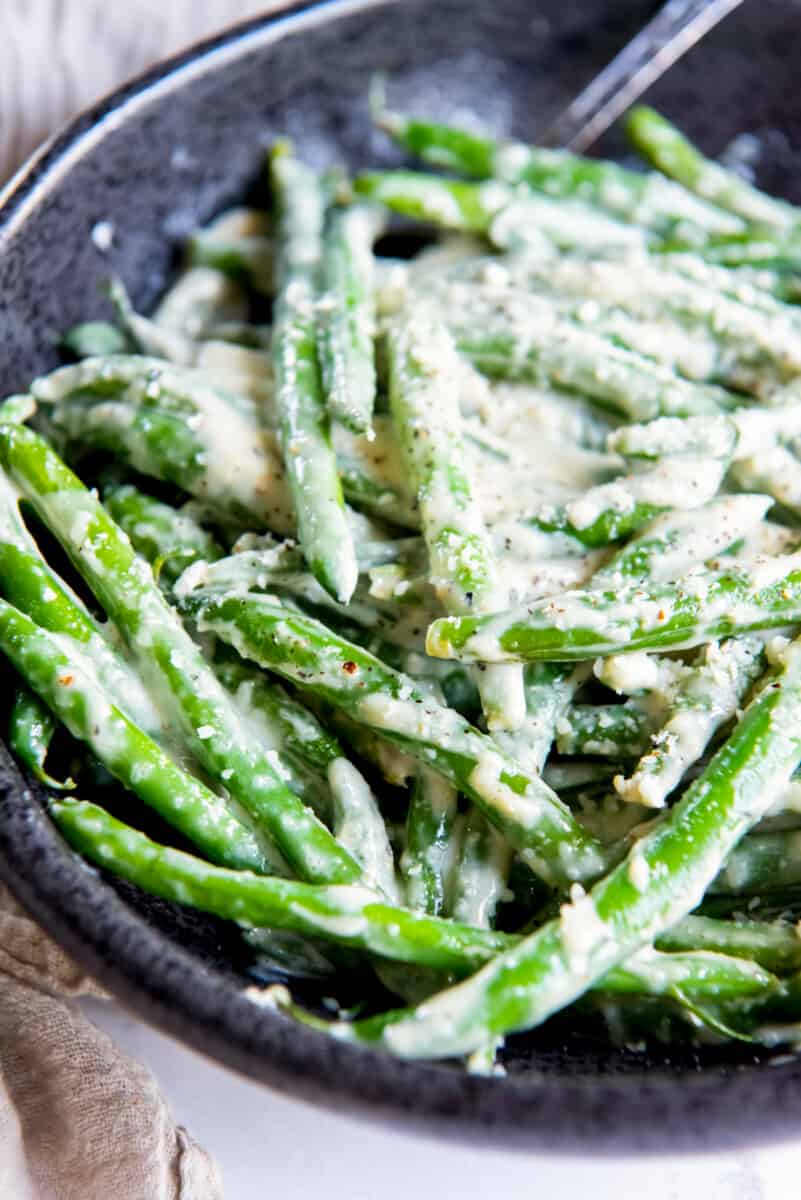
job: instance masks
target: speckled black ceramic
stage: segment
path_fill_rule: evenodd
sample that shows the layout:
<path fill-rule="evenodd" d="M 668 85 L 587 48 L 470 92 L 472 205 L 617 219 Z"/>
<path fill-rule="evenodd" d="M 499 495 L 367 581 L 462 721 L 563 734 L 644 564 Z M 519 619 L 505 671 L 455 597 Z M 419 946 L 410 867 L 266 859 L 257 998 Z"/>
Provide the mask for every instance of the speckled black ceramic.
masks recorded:
<path fill-rule="evenodd" d="M 468 107 L 499 130 L 532 134 L 648 17 L 656 5 L 618 0 L 344 0 L 294 9 L 286 16 L 240 29 L 128 87 L 73 124 L 34 161 L 7 192 L 0 219 L 0 390 L 10 392 L 56 363 L 55 333 L 103 310 L 97 288 L 112 271 L 122 275 L 139 307 L 152 303 L 168 278 L 176 244 L 187 230 L 244 194 L 258 169 L 261 149 L 276 135 L 289 133 L 310 158 L 377 162 L 390 152 L 369 127 L 365 100 L 370 74 L 379 68 L 388 72 L 393 102 L 446 117 Z M 591 1155 L 611 1150 L 711 1148 L 801 1135 L 801 1063 L 730 1047 L 700 1053 L 616 1052 L 599 1039 L 558 1021 L 513 1044 L 506 1078 L 470 1078 L 454 1067 L 407 1064 L 331 1041 L 249 1001 L 238 940 L 231 928 L 110 883 L 83 865 L 59 840 L 40 803 L 0 746 L 0 869 L 17 894 L 55 937 L 134 1012 L 254 1079 L 315 1102 L 431 1133 L 550 1149 L 582 1147 Z M 801 11 L 794 3 L 751 0 L 669 73 L 650 97 L 715 153 L 743 129 L 760 134 L 759 179 L 770 188 L 801 201 L 801 110 L 796 73 Z M 89 234 L 98 221 L 110 222 L 112 244 L 105 254 Z"/>

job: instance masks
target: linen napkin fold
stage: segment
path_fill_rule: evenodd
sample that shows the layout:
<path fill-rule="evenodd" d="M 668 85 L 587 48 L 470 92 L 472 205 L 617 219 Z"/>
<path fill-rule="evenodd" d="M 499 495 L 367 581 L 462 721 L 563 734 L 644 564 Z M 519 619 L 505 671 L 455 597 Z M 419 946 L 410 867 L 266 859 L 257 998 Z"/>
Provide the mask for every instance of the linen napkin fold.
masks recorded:
<path fill-rule="evenodd" d="M 104 996 L 102 990 L 73 963 L 16 904 L 7 890 L 0 885 L 0 1197 L 9 1200 L 222 1200 L 222 1188 L 215 1164 L 183 1128 L 175 1124 L 150 1071 L 123 1053 L 83 1015 L 73 1000 L 80 995 Z"/>
<path fill-rule="evenodd" d="M 215 1163 L 172 1118 L 150 1071 L 121 1052 L 79 1011 L 75 997 L 102 993 L 15 903 L 0 885 L 0 1199 L 13 1200 L 222 1200 L 222 1189 Z M 47 137 L 71 116 L 117 84 L 165 56 L 238 20 L 285 6 L 281 0 L 127 0 L 123 5 L 101 0 L 0 0 L 0 184 Z"/>

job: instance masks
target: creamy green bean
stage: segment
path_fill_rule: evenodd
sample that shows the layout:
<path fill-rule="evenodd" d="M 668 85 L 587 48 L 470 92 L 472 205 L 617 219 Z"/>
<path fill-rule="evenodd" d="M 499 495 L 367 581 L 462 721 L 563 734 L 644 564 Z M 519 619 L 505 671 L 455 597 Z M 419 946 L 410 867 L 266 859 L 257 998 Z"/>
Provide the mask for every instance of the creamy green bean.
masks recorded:
<path fill-rule="evenodd" d="M 658 114 L 638 109 L 628 121 L 634 142 L 657 170 L 644 172 L 381 111 L 376 122 L 404 151 L 441 170 L 318 172 L 284 142 L 269 151 L 270 204 L 228 210 L 189 237 L 181 271 L 152 314 L 138 313 L 121 280 L 110 281 L 114 323 L 88 320 L 64 336 L 65 364 L 0 405 L 0 647 L 14 671 L 8 739 L 19 762 L 39 783 L 58 829 L 86 859 L 163 898 L 237 923 L 260 978 L 282 981 L 245 992 L 337 1037 L 411 1058 L 463 1058 L 469 1071 L 502 1072 L 506 1040 L 564 1010 L 615 1040 L 732 1038 L 771 1045 L 801 1041 L 801 805 L 801 346 L 799 220 L 795 210 L 706 159 Z M 293 999 L 294 981 L 319 975 L 329 997 L 355 964 L 366 991 L 359 1011 L 312 1014 Z M 407 259 L 382 253 L 411 232 L 417 251 Z M 159 840 L 148 836 L 137 800 L 161 818 Z"/>

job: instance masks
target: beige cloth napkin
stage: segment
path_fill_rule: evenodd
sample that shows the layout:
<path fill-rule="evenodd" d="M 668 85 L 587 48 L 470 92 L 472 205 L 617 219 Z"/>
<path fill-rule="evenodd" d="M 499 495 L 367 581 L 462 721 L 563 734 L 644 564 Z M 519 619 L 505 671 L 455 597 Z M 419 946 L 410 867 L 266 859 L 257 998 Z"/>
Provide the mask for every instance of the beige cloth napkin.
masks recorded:
<path fill-rule="evenodd" d="M 83 994 L 103 994 L 0 888 L 0 1200 L 220 1200 L 223 1191 L 214 1162 L 172 1118 L 150 1071 L 125 1055 L 83 1016 L 73 999 Z M 118 83 L 162 57 L 236 20 L 282 6 L 282 0 L 97 0 L 0 0 L 0 184 L 43 139 L 73 114 Z"/>
<path fill-rule="evenodd" d="M 15 903 L 6 890 L 0 886 L 0 1197 L 7 1200 L 220 1200 L 223 1194 L 218 1172 L 212 1160 L 173 1119 L 150 1071 L 119 1051 L 108 1037 L 85 1018 L 73 1001 L 78 995 L 104 995 Z"/>

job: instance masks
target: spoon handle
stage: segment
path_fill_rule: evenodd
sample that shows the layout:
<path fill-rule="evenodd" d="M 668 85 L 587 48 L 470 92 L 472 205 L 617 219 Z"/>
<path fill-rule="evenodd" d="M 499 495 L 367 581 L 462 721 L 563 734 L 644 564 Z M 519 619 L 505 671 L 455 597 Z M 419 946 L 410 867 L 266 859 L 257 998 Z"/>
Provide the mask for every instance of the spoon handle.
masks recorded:
<path fill-rule="evenodd" d="M 668 0 L 653 18 L 565 109 L 538 139 L 538 144 L 583 151 L 601 135 L 643 92 L 723 18 L 741 4 L 742 0 Z"/>

